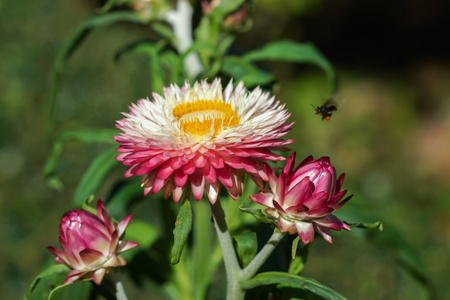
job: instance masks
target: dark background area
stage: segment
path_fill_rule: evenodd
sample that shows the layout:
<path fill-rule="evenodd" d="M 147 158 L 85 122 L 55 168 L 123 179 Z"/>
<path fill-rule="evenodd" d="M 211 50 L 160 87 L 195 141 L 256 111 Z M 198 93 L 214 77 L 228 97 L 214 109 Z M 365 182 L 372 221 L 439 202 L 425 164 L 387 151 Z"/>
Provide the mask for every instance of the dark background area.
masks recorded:
<path fill-rule="evenodd" d="M 356 222 L 361 214 L 365 220 L 383 220 L 386 233 L 396 232 L 398 238 L 381 242 L 384 232 L 364 240 L 362 229 L 333 234 L 333 246 L 317 239 L 310 248 L 310 257 L 303 274 L 330 286 L 352 299 L 445 299 L 449 296 L 450 244 L 450 49 L 449 2 L 444 0 L 382 1 L 261 0 L 254 3 L 253 29 L 237 37 L 233 50 L 245 52 L 273 40 L 284 39 L 313 42 L 335 66 L 340 75 L 340 107 L 329 122 L 322 122 L 310 105 L 321 105 L 330 94 L 324 74 L 311 66 L 274 63 L 264 65 L 279 77 L 276 94 L 292 113 L 290 120 L 297 122 L 288 136 L 297 140 L 292 147 L 299 159 L 310 154 L 330 156 L 339 173 L 346 172 L 346 186 L 355 196 L 338 215 L 346 221 Z M 57 171 L 66 187 L 60 191 L 52 190 L 44 181 L 42 173 L 51 145 L 45 130 L 48 111 L 46 100 L 49 75 L 52 62 L 64 38 L 81 22 L 96 13 L 99 1 L 59 1 L 41 0 L 24 4 L 19 1 L 7 0 L 0 3 L 0 99 L 1 103 L 0 118 L 0 289 L 5 300 L 21 297 L 34 277 L 52 257 L 45 247 L 58 244 L 58 227 L 61 215 L 70 208 L 75 186 L 93 158 L 106 148 L 103 144 L 69 143 Z M 122 46 L 139 38 L 156 36 L 144 27 L 119 24 L 95 30 L 69 60 L 60 85 L 56 113 L 57 132 L 73 128 L 111 128 L 130 103 L 151 95 L 148 58 L 135 54 L 127 54 L 115 63 L 113 57 Z M 402 258 L 413 263 L 427 278 L 422 278 L 400 263 Z M 400 240 L 409 245 L 409 253 L 394 247 Z M 105 197 L 106 191 L 100 191 L 99 198 Z M 412 252 L 419 260 L 408 258 Z M 124 168 L 116 172 L 120 177 Z"/>

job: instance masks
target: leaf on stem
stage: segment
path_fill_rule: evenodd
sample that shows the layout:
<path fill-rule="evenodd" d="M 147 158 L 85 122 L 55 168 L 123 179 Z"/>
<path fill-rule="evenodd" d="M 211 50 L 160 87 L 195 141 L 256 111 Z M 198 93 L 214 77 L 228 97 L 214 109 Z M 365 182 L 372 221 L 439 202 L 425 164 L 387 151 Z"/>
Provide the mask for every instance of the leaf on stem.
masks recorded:
<path fill-rule="evenodd" d="M 245 232 L 237 235 L 233 237 L 236 242 L 236 250 L 238 254 L 242 267 L 246 267 L 254 258 L 257 252 L 257 236 L 255 232 Z"/>
<path fill-rule="evenodd" d="M 171 260 L 170 264 L 174 265 L 179 263 L 181 257 L 182 251 L 187 241 L 190 232 L 192 227 L 192 213 L 190 201 L 186 198 L 178 213 L 175 224 L 175 227 L 173 231 L 174 237 L 174 244 L 172 248 Z"/>
<path fill-rule="evenodd" d="M 68 274 L 70 270 L 70 268 L 64 264 L 57 264 L 49 267 L 37 275 L 32 282 L 22 300 L 26 300 L 30 299 L 30 296 L 40 280 L 47 277 L 58 274 L 64 274 L 64 276 Z"/>
<path fill-rule="evenodd" d="M 347 299 L 342 295 L 330 288 L 312 279 L 296 275 L 279 272 L 267 272 L 265 273 L 261 273 L 257 275 L 248 281 L 240 282 L 240 286 L 244 289 L 251 289 L 259 286 L 276 284 L 280 284 L 294 288 L 305 289 L 313 293 L 326 299 L 333 300 L 342 300 Z"/>
<path fill-rule="evenodd" d="M 298 237 L 294 239 L 292 246 L 292 260 L 289 266 L 289 268 L 288 273 L 296 275 L 300 274 L 300 273 L 304 267 L 307 259 L 309 246 L 307 245 L 301 245 L 299 248 L 298 245 L 300 238 Z"/>

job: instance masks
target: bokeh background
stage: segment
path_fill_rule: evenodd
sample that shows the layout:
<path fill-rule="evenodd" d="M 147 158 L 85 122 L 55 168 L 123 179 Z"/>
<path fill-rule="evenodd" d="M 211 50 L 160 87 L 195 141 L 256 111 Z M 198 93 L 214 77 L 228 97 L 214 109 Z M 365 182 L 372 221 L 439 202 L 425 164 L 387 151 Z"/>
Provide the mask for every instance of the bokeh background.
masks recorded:
<path fill-rule="evenodd" d="M 236 53 L 249 51 L 270 41 L 282 38 L 313 42 L 333 64 L 340 74 L 340 107 L 329 122 L 322 122 L 310 105 L 321 105 L 329 95 L 330 88 L 323 73 L 312 66 L 272 63 L 261 66 L 275 73 L 279 81 L 274 90 L 292 113 L 291 120 L 296 122 L 290 135 L 297 140 L 292 147 L 300 158 L 309 154 L 330 156 L 338 171 L 346 173 L 346 185 L 355 196 L 339 215 L 349 222 L 383 220 L 385 232 L 364 234 L 361 229 L 333 234 L 333 246 L 318 239 L 311 247 L 304 274 L 332 287 L 352 299 L 447 299 L 450 295 L 450 100 L 450 29 L 449 23 L 450 2 L 444 0 L 374 1 L 343 0 L 335 1 L 313 0 L 259 0 L 254 2 L 253 29 L 239 36 L 233 49 Z M 50 188 L 43 179 L 43 168 L 51 147 L 45 128 L 48 112 L 46 100 L 50 68 L 62 41 L 79 23 L 96 13 L 101 1 L 76 0 L 56 1 L 47 0 L 29 1 L 2 0 L 0 5 L 0 239 L 0 289 L 3 300 L 21 298 L 31 281 L 51 257 L 46 246 L 57 245 L 59 218 L 71 205 L 74 189 L 93 158 L 106 148 L 101 144 L 68 143 L 57 171 L 65 188 L 58 191 Z M 131 102 L 151 95 L 148 57 L 136 54 L 126 54 L 118 61 L 113 60 L 118 49 L 137 38 L 156 36 L 143 26 L 119 24 L 95 30 L 71 58 L 65 68 L 58 94 L 56 111 L 58 131 L 74 128 L 113 128 L 115 121 Z"/>

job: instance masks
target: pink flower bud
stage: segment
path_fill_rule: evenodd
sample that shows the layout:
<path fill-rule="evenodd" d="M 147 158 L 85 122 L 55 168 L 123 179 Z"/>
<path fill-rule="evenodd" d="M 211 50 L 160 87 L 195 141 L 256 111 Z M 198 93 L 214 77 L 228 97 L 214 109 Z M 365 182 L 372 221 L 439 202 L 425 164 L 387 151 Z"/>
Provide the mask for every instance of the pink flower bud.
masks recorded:
<path fill-rule="evenodd" d="M 267 207 L 266 213 L 277 219 L 279 231 L 293 233 L 297 232 L 304 244 L 312 243 L 314 236 L 314 230 L 321 234 L 328 242 L 333 243 L 328 229 L 339 230 L 343 229 L 350 230 L 349 226 L 331 214 L 347 202 L 352 195 L 341 201 L 347 190 L 340 190 L 344 179 L 344 173 L 336 181 L 336 172 L 327 156 L 313 161 L 312 155 L 308 157 L 293 170 L 295 159 L 295 152 L 289 158 L 281 174 L 278 178 L 271 168 L 265 163 L 265 170 L 267 174 L 270 190 L 263 190 L 258 194 L 250 196 L 252 200 Z"/>
<path fill-rule="evenodd" d="M 132 215 L 128 216 L 115 227 L 104 206 L 100 199 L 97 204 L 97 216 L 85 210 L 73 210 L 64 214 L 61 220 L 60 229 L 60 242 L 62 251 L 52 247 L 48 247 L 49 251 L 56 255 L 55 261 L 65 264 L 73 269 L 66 278 L 64 284 L 70 283 L 79 279 L 86 280 L 91 276 L 95 283 L 100 284 L 106 272 L 112 267 L 124 266 L 127 262 L 118 254 L 138 246 L 138 243 L 120 240 L 124 233 L 127 226 L 131 219 Z"/>

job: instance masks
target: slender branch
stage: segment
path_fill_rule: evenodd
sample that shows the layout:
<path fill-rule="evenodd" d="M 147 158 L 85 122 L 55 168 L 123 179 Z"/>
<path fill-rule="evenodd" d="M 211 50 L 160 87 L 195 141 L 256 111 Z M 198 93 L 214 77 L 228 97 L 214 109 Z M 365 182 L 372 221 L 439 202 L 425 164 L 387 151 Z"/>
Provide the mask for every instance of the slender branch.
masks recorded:
<path fill-rule="evenodd" d="M 216 203 L 211 205 L 211 210 L 213 215 L 214 225 L 221 247 L 224 260 L 225 267 L 227 278 L 227 300 L 239 300 L 244 299 L 245 291 L 241 289 L 238 283 L 239 276 L 241 271 L 234 247 L 226 224 L 224 212 L 220 203 L 220 199 L 217 199 Z"/>
<path fill-rule="evenodd" d="M 121 281 L 119 271 L 117 270 L 111 270 L 111 277 L 114 283 L 115 283 L 116 293 L 116 299 L 119 300 L 128 300 L 124 287 Z"/>
<path fill-rule="evenodd" d="M 181 53 L 183 53 L 190 48 L 193 43 L 192 30 L 192 20 L 193 10 L 191 6 L 187 0 L 179 0 L 177 4 L 177 9 L 169 11 L 165 16 L 166 21 L 172 25 L 174 34 L 177 38 L 176 45 L 177 50 Z M 191 53 L 186 56 L 184 61 L 184 65 L 187 73 L 190 78 L 195 78 L 203 69 L 200 60 L 196 53 Z"/>
<path fill-rule="evenodd" d="M 282 233 L 275 229 L 272 235 L 266 244 L 254 258 L 242 271 L 241 275 L 239 279 L 241 281 L 249 280 L 260 268 L 270 255 L 282 239 L 287 233 Z"/>

